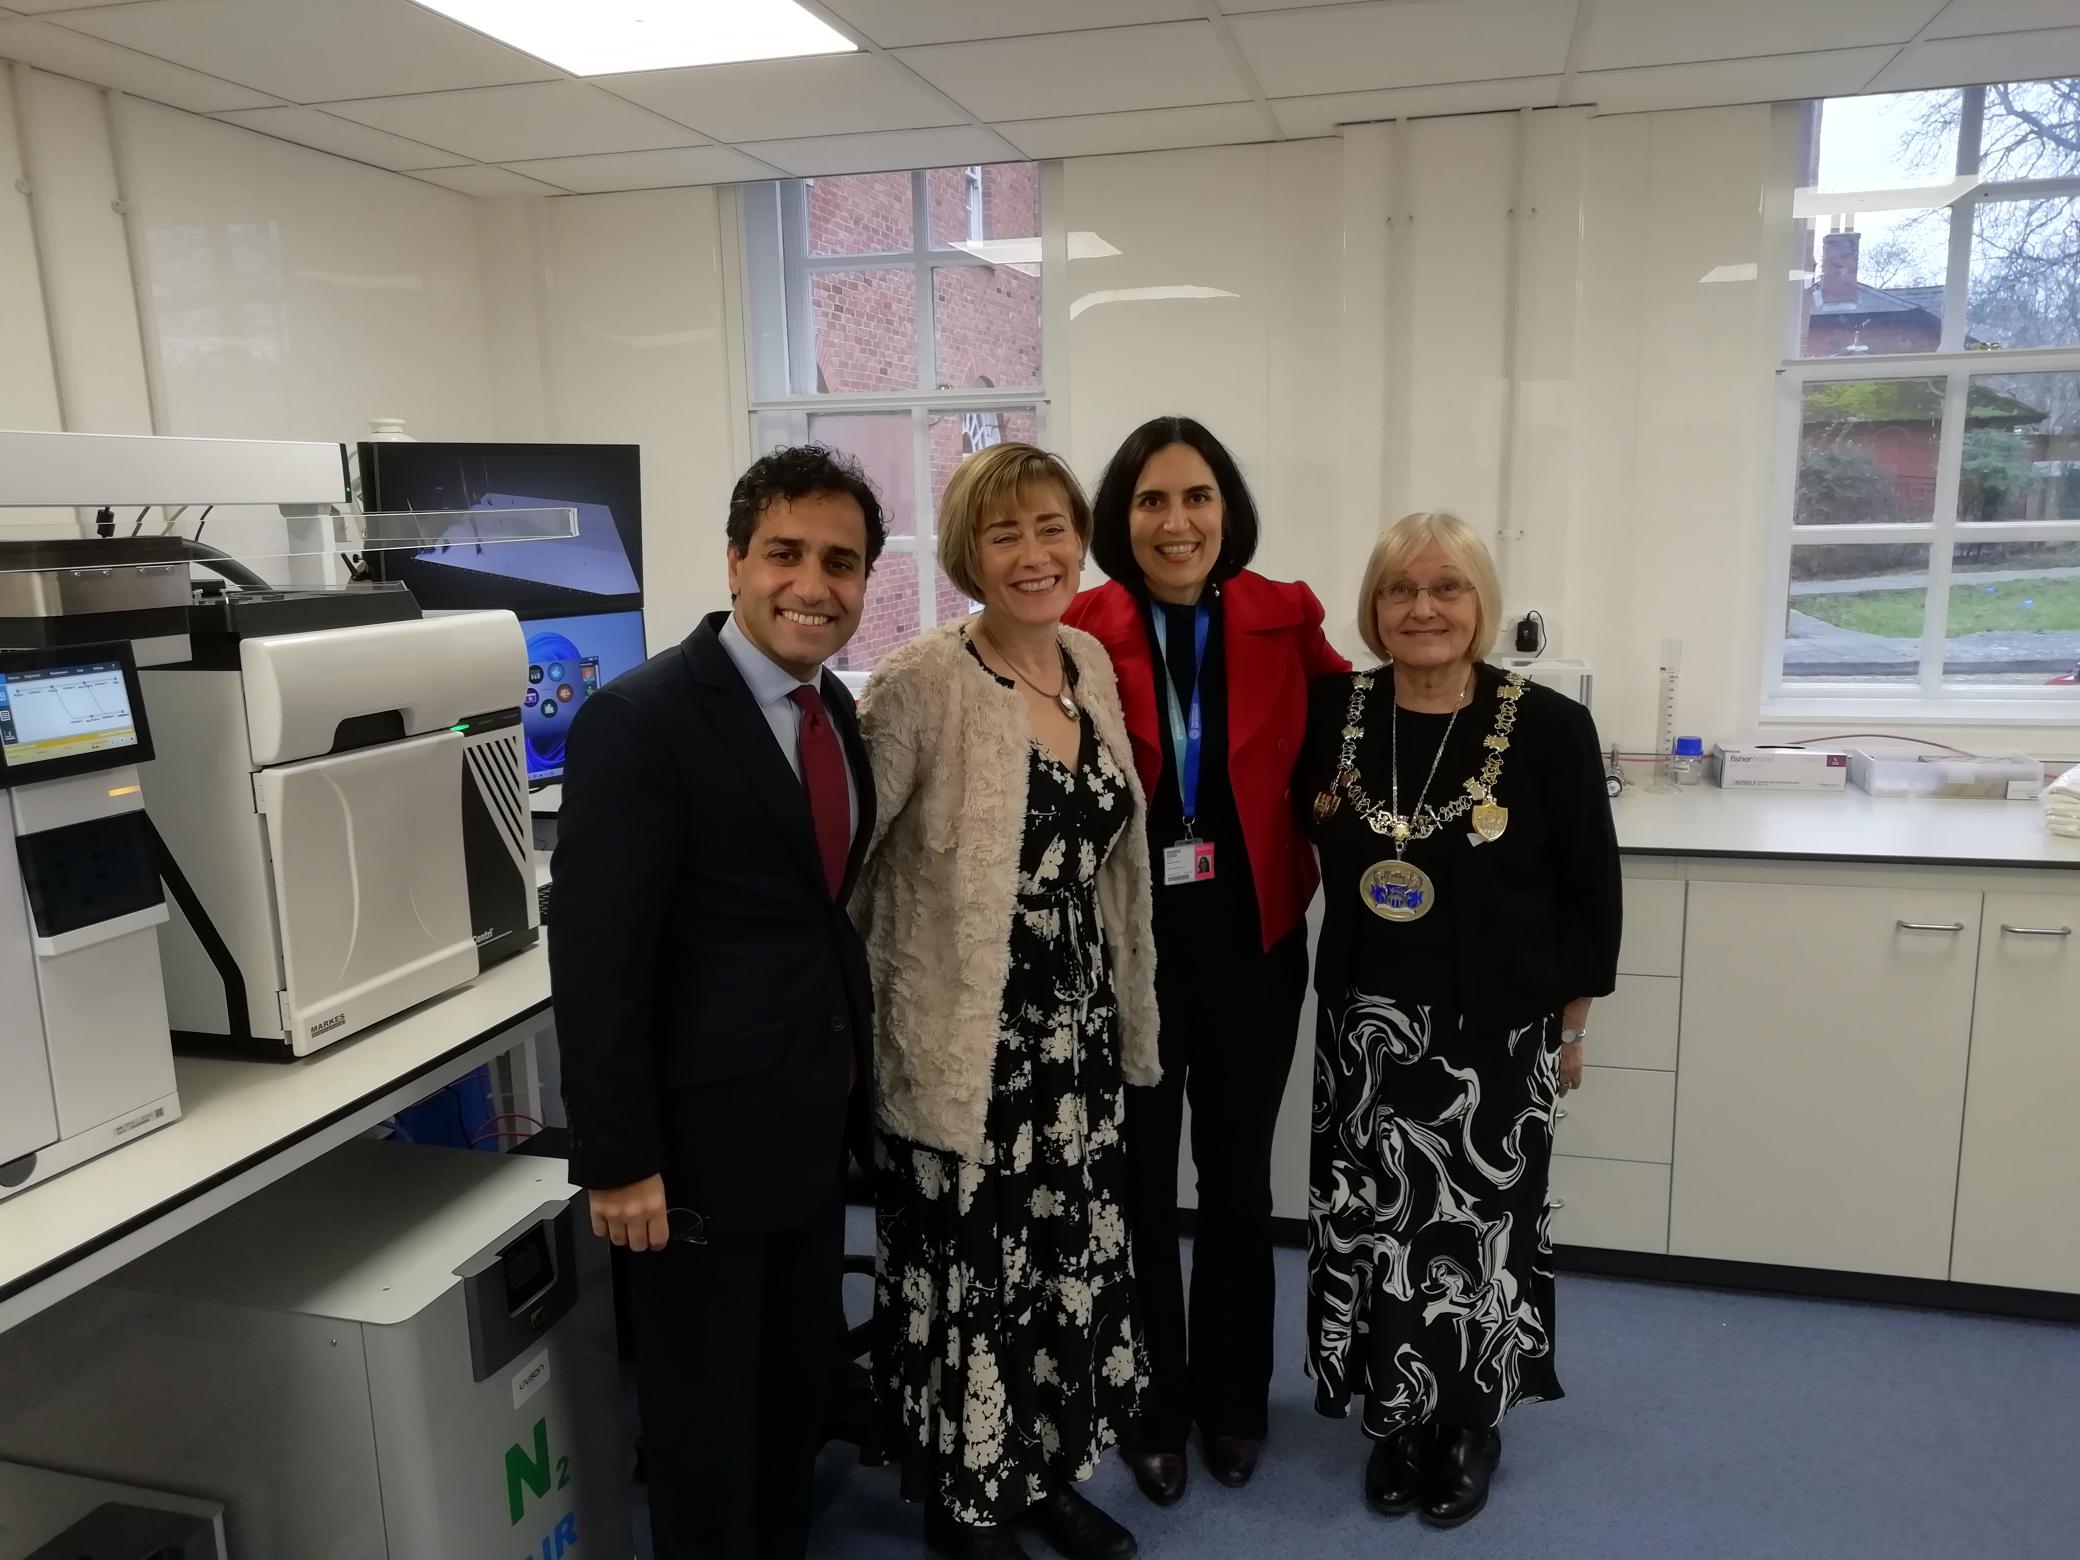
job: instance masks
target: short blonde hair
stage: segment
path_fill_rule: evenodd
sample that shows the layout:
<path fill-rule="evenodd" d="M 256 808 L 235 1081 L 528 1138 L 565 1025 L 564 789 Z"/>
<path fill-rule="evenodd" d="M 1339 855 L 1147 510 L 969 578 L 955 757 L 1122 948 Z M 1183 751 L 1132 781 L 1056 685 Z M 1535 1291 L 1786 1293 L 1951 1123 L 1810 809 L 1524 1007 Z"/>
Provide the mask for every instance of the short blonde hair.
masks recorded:
<path fill-rule="evenodd" d="M 1080 543 L 1087 551 L 1092 527 L 1091 507 L 1072 470 L 1058 457 L 1027 443 L 1009 442 L 988 447 L 967 457 L 953 473 L 940 507 L 937 563 L 947 579 L 971 600 L 980 600 L 982 592 L 977 563 L 984 527 L 1011 514 L 1032 487 L 1043 484 L 1057 488 Z"/>
<path fill-rule="evenodd" d="M 1499 576 L 1491 552 L 1478 533 L 1460 517 L 1446 512 L 1415 512 L 1402 517 L 1387 528 L 1373 548 L 1361 581 L 1358 603 L 1358 625 L 1365 644 L 1383 662 L 1392 659 L 1378 631 L 1377 604 L 1380 591 L 1405 572 L 1410 561 L 1434 543 L 1474 588 L 1476 604 L 1475 626 L 1469 653 L 1474 662 L 1486 661 L 1498 638 L 1501 591 Z"/>

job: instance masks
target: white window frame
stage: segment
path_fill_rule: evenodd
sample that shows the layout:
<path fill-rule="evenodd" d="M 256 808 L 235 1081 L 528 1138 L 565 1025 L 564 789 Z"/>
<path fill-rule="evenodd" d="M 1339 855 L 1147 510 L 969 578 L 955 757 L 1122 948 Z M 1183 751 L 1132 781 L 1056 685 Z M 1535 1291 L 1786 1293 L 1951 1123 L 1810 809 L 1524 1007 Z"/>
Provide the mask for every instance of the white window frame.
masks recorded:
<path fill-rule="evenodd" d="M 1928 353 L 1808 358 L 1799 356 L 1799 278 L 1781 319 L 1783 360 L 1777 371 L 1777 464 L 1773 480 L 1768 619 L 1763 643 L 1762 714 L 1766 720 L 1870 718 L 1938 723 L 2069 724 L 2080 716 L 2080 702 L 2071 691 L 2026 685 L 1974 685 L 1946 682 L 1943 672 L 1953 571 L 1953 546 L 1964 530 L 1957 508 L 1970 381 L 1986 375 L 2080 372 L 2080 342 L 2069 348 L 1965 350 L 1965 329 L 1972 239 L 1978 206 L 2020 199 L 2080 197 L 2080 177 L 1978 184 L 1948 204 L 1951 214 L 1940 345 Z M 1805 388 L 1810 385 L 1911 378 L 1944 380 L 1933 512 L 1928 523 L 1799 525 L 1794 519 Z M 1928 545 L 1930 552 L 1918 674 L 1912 684 L 1784 678 L 1793 547 L 1809 545 Z M 2075 520 L 1972 522 L 1969 541 L 2080 541 L 2080 518 Z M 1960 124 L 1957 172 L 1974 177 L 1978 171 L 1984 88 L 1968 89 Z"/>
<path fill-rule="evenodd" d="M 818 272 L 911 269 L 915 277 L 918 363 L 921 387 L 937 382 L 934 271 L 941 268 L 993 266 L 996 262 L 957 247 L 935 248 L 930 241 L 929 169 L 912 170 L 912 230 L 909 250 L 857 255 L 807 254 L 807 179 L 741 186 L 743 330 L 746 426 L 754 454 L 771 442 L 759 438 L 761 419 L 783 418 L 789 441 L 807 441 L 811 415 L 907 412 L 911 418 L 914 506 L 908 535 L 890 536 L 884 555 L 916 555 L 920 628 L 938 623 L 936 518 L 932 503 L 930 423 L 934 415 L 1031 410 L 1040 443 L 1047 443 L 1055 400 L 1047 389 L 1061 341 L 1050 307 L 1050 278 L 1062 273 L 1047 261 L 1065 253 L 1049 166 L 1040 166 L 1041 279 L 1041 368 L 1039 385 L 963 390 L 919 389 L 857 394 L 759 395 L 760 384 L 813 382 L 816 362 L 810 321 L 809 278 Z M 867 674 L 848 671 L 844 679 L 857 687 Z M 964 180 L 980 172 L 979 166 L 961 169 Z M 978 208 L 969 203 L 970 235 Z"/>

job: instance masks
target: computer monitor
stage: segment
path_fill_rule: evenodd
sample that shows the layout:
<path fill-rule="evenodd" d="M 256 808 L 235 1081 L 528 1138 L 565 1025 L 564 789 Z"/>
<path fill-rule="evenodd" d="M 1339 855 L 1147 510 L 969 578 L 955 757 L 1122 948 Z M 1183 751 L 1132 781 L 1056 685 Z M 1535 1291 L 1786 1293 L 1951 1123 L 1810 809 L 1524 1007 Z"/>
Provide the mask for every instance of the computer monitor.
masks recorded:
<path fill-rule="evenodd" d="M 454 443 L 365 443 L 358 447 L 362 505 L 371 512 L 432 511 L 478 513 L 503 509 L 574 508 L 578 516 L 578 535 L 538 541 L 482 541 L 469 520 L 449 524 L 439 544 L 417 551 L 373 552 L 368 559 L 376 578 L 403 582 L 428 611 L 506 608 L 527 615 L 638 609 L 642 604 L 642 546 L 639 448 L 632 445 Z"/>
<path fill-rule="evenodd" d="M 641 664 L 647 656 L 641 612 L 627 611 L 533 619 L 523 622 L 529 664 L 522 713 L 529 781 L 542 784 L 562 778 L 567 731 L 579 705 L 602 686 Z"/>
<path fill-rule="evenodd" d="M 0 651 L 0 787 L 17 786 L 150 761 L 153 755 L 133 653 L 126 642 L 47 649 Z"/>

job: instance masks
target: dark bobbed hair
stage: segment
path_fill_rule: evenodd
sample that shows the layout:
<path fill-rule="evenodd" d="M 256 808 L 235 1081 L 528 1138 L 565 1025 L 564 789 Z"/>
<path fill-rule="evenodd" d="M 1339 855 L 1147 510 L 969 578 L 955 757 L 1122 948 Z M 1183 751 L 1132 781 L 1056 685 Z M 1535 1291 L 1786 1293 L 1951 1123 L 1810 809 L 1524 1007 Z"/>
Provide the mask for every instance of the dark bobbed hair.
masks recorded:
<path fill-rule="evenodd" d="M 728 547 L 739 557 L 747 556 L 761 515 L 775 500 L 792 500 L 819 494 L 850 496 L 858 502 L 865 516 L 867 539 L 866 566 L 869 573 L 886 547 L 887 527 L 878 495 L 857 461 L 819 444 L 778 447 L 755 461 L 738 480 L 731 495 L 727 521 Z"/>
<path fill-rule="evenodd" d="M 1257 510 L 1239 466 L 1229 450 L 1199 422 L 1188 417 L 1164 416 L 1148 420 L 1128 435 L 1106 466 L 1093 499 L 1092 557 L 1107 576 L 1138 594 L 1146 593 L 1142 572 L 1134 556 L 1131 538 L 1131 507 L 1143 469 L 1156 454 L 1175 443 L 1189 446 L 1202 456 L 1213 473 L 1223 503 L 1223 541 L 1208 579 L 1221 584 L 1241 573 L 1255 556 L 1260 530 Z"/>

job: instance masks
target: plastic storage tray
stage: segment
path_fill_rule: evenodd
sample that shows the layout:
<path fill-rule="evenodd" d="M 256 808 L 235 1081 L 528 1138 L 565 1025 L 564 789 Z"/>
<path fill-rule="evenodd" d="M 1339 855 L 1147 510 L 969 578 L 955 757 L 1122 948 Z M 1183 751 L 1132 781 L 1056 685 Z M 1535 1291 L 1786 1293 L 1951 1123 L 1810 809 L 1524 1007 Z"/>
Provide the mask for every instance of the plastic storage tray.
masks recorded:
<path fill-rule="evenodd" d="M 1850 748 L 1850 779 L 1856 786 L 1877 797 L 1928 797 L 2024 800 L 2037 798 L 2044 786 L 2043 766 L 2039 761 L 2019 752 L 1996 752 L 1970 755 L 1942 753 L 1909 754 L 1877 753 L 1861 748 Z"/>

